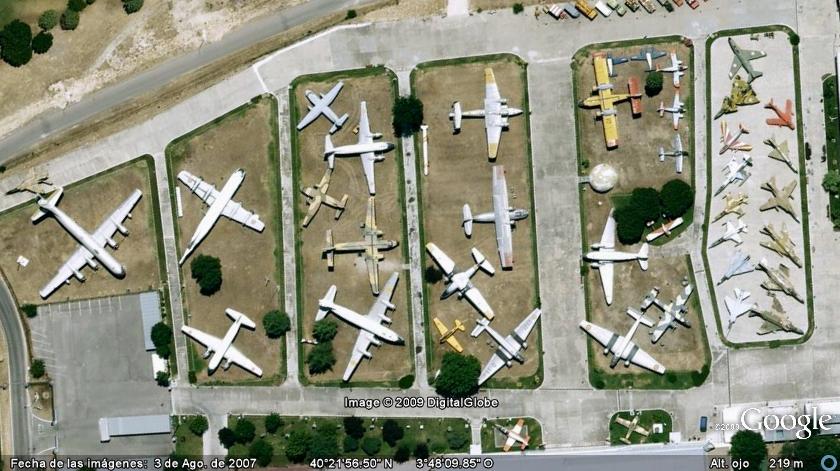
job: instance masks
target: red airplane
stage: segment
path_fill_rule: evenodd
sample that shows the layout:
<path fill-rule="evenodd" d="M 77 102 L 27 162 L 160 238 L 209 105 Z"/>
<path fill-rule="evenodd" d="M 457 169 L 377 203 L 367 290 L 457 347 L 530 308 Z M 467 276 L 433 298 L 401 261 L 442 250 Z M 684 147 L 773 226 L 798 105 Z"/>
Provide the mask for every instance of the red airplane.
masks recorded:
<path fill-rule="evenodd" d="M 765 106 L 765 108 L 769 108 L 773 110 L 778 117 L 776 118 L 769 118 L 765 120 L 768 125 L 782 126 L 786 126 L 792 130 L 795 130 L 795 124 L 792 100 L 788 99 L 786 100 L 785 109 L 783 112 L 774 102 L 772 98 Z"/>

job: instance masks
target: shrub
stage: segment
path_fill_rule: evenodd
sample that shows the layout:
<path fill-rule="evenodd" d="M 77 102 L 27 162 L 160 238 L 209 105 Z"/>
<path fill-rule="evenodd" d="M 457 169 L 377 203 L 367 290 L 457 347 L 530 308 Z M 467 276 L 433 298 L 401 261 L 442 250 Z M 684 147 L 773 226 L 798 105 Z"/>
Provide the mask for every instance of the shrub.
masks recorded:
<path fill-rule="evenodd" d="M 192 418 L 189 424 L 189 428 L 191 432 L 197 436 L 201 436 L 208 430 L 209 426 L 208 422 L 206 417 L 202 416 L 197 416 Z"/>
<path fill-rule="evenodd" d="M 29 62 L 32 56 L 32 33 L 31 28 L 28 24 L 16 19 L 7 24 L 0 33 L 0 55 L 5 62 L 14 67 L 19 67 Z"/>
<path fill-rule="evenodd" d="M 159 322 L 154 325 L 151 331 L 151 339 L 155 347 L 157 355 L 163 358 L 168 358 L 171 354 L 172 330 L 168 325 L 163 322 Z"/>
<path fill-rule="evenodd" d="M 824 176 L 822 183 L 824 190 L 830 193 L 835 194 L 840 193 L 840 171 L 836 170 L 829 170 Z"/>
<path fill-rule="evenodd" d="M 132 14 L 137 12 L 143 7 L 144 1 L 142 0 L 123 0 L 123 7 L 124 11 L 128 14 Z"/>
<path fill-rule="evenodd" d="M 270 464 L 274 451 L 272 445 L 263 439 L 259 439 L 251 444 L 248 451 L 248 456 L 255 459 L 258 464 L 262 467 L 266 467 Z"/>
<path fill-rule="evenodd" d="M 394 460 L 399 463 L 403 463 L 409 460 L 411 456 L 411 450 L 407 444 L 401 443 L 397 448 L 394 454 Z"/>
<path fill-rule="evenodd" d="M 44 54 L 52 47 L 53 43 L 53 35 L 50 33 L 42 31 L 37 34 L 33 39 L 31 44 L 33 52 L 37 54 Z"/>
<path fill-rule="evenodd" d="M 323 373 L 331 369 L 336 362 L 331 342 L 326 342 L 324 343 L 320 343 L 311 350 L 307 356 L 306 360 L 310 374 L 318 374 Z"/>
<path fill-rule="evenodd" d="M 218 433 L 218 437 L 220 442 L 225 448 L 230 449 L 236 443 L 237 437 L 236 433 L 231 428 L 225 427 L 220 429 Z"/>
<path fill-rule="evenodd" d="M 46 373 L 45 366 L 45 362 L 40 359 L 34 359 L 30 367 L 29 371 L 31 376 L 37 379 L 44 377 Z"/>
<path fill-rule="evenodd" d="M 388 419 L 383 423 L 382 434 L 383 439 L 390 447 L 394 447 L 399 440 L 403 438 L 404 434 L 404 430 L 397 422 L 392 419 Z"/>
<path fill-rule="evenodd" d="M 57 10 L 51 9 L 43 12 L 39 17 L 38 21 L 38 25 L 42 30 L 47 31 L 51 30 L 58 24 L 59 20 L 59 14 Z"/>
<path fill-rule="evenodd" d="M 402 389 L 408 389 L 412 387 L 415 378 L 414 375 L 407 375 L 402 377 L 401 377 L 398 382 L 398 386 Z"/>
<path fill-rule="evenodd" d="M 286 457 L 293 463 L 300 463 L 304 461 L 309 451 L 312 438 L 308 430 L 298 429 L 291 432 L 285 450 Z"/>
<path fill-rule="evenodd" d="M 334 425 L 328 424 L 323 424 L 317 430 L 312 440 L 309 450 L 308 458 L 312 459 L 325 458 L 334 458 L 340 455 L 340 452 L 337 439 L 337 431 Z"/>
<path fill-rule="evenodd" d="M 666 216 L 671 219 L 681 216 L 694 205 L 694 191 L 688 183 L 678 179 L 673 179 L 663 185 L 660 196 L 663 211 Z"/>
<path fill-rule="evenodd" d="M 191 384 L 195 384 L 197 381 L 197 379 L 195 371 L 189 371 L 188 374 L 188 382 Z"/>
<path fill-rule="evenodd" d="M 617 227 L 616 233 L 619 240 L 622 244 L 629 245 L 639 242 L 645 229 L 645 221 L 643 216 L 634 205 L 625 205 L 615 210 L 614 215 L 616 221 Z"/>
<path fill-rule="evenodd" d="M 281 312 L 278 310 L 274 310 L 265 314 L 263 318 L 263 326 L 266 332 L 266 335 L 270 338 L 278 338 L 284 335 L 290 330 L 291 324 L 289 317 L 286 313 Z"/>
<path fill-rule="evenodd" d="M 602 378 L 597 378 L 593 383 L 593 387 L 596 389 L 604 389 L 606 385 L 605 380 Z"/>
<path fill-rule="evenodd" d="M 363 419 L 353 416 L 343 418 L 343 424 L 344 430 L 347 435 L 357 439 L 359 439 L 363 437 L 365 433 L 365 429 Z"/>
<path fill-rule="evenodd" d="M 237 421 L 235 428 L 236 438 L 236 442 L 243 444 L 247 444 L 254 440 L 256 432 L 255 425 L 249 420 L 245 419 L 241 419 Z"/>
<path fill-rule="evenodd" d="M 795 33 L 791 33 L 789 36 L 789 41 L 792 46 L 796 46 L 800 43 L 800 39 L 799 35 Z"/>
<path fill-rule="evenodd" d="M 347 11 L 345 19 L 349 20 L 357 17 L 357 14 L 356 10 L 352 9 L 351 9 Z"/>
<path fill-rule="evenodd" d="M 645 82 L 645 91 L 648 96 L 651 97 L 658 95 L 662 91 L 663 85 L 663 73 L 659 71 L 653 71 L 647 74 Z"/>
<path fill-rule="evenodd" d="M 167 372 L 163 371 L 158 371 L 155 376 L 156 383 L 160 386 L 165 387 L 170 387 L 170 376 Z"/>
<path fill-rule="evenodd" d="M 381 445 L 382 443 L 380 439 L 376 437 L 366 437 L 362 440 L 361 447 L 362 449 L 367 455 L 372 456 L 377 454 L 381 449 Z"/>
<path fill-rule="evenodd" d="M 87 5 L 91 5 L 95 3 L 96 0 L 85 0 L 87 4 Z"/>
<path fill-rule="evenodd" d="M 454 451 L 459 450 L 466 446 L 469 443 L 470 439 L 469 435 L 461 428 L 456 428 L 456 429 L 446 432 L 446 438 L 449 448 Z"/>
<path fill-rule="evenodd" d="M 415 446 L 414 453 L 414 457 L 420 459 L 424 459 L 429 457 L 429 446 L 425 443 L 419 443 Z"/>
<path fill-rule="evenodd" d="M 68 0 L 67 6 L 68 10 L 72 10 L 78 12 L 83 11 L 87 6 L 86 0 Z"/>
<path fill-rule="evenodd" d="M 423 122 L 423 104 L 415 95 L 410 95 L 403 97 L 398 97 L 395 101 L 392 108 L 394 133 L 399 137 L 407 137 L 418 131 Z"/>
<path fill-rule="evenodd" d="M 654 221 L 658 219 L 661 215 L 660 196 L 658 191 L 652 188 L 646 187 L 641 187 L 633 189 L 631 196 L 630 202 L 645 222 Z"/>
<path fill-rule="evenodd" d="M 207 296 L 211 296 L 220 290 L 222 283 L 222 267 L 219 259 L 208 255 L 200 254 L 191 261 L 191 276 L 199 285 L 201 294 Z"/>
<path fill-rule="evenodd" d="M 432 453 L 439 455 L 445 453 L 447 449 L 447 445 L 446 442 L 440 439 L 436 439 L 431 442 L 430 448 Z"/>
<path fill-rule="evenodd" d="M 478 378 L 480 374 L 481 366 L 479 361 L 473 356 L 466 356 L 452 352 L 446 352 L 443 357 L 440 372 L 435 382 L 435 386 L 436 392 L 442 396 L 447 397 L 459 398 L 468 397 L 478 392 Z"/>
<path fill-rule="evenodd" d="M 330 342 L 337 335 L 338 326 L 335 321 L 328 319 L 323 319 L 315 322 L 313 329 L 313 337 L 320 343 Z"/>
<path fill-rule="evenodd" d="M 345 435 L 342 448 L 345 453 L 350 453 L 358 450 L 359 446 L 358 439 L 354 437 L 349 435 Z"/>
<path fill-rule="evenodd" d="M 512 7 L 512 8 L 514 14 L 519 14 L 523 12 L 524 11 L 524 7 L 522 3 L 514 3 Z"/>
<path fill-rule="evenodd" d="M 744 460 L 749 463 L 749 468 L 757 470 L 767 456 L 767 449 L 762 436 L 757 432 L 749 430 L 738 430 L 732 437 L 731 441 L 730 456 L 734 459 Z"/>
<path fill-rule="evenodd" d="M 37 306 L 33 304 L 25 304 L 20 307 L 20 308 L 23 313 L 29 318 L 33 318 L 37 316 Z"/>
<path fill-rule="evenodd" d="M 267 432 L 273 434 L 277 432 L 284 424 L 283 420 L 277 413 L 273 413 L 265 417 L 264 424 L 265 428 Z"/>
<path fill-rule="evenodd" d="M 62 30 L 74 30 L 78 27 L 80 20 L 80 16 L 77 11 L 68 9 L 63 12 L 60 19 L 60 25 Z"/>

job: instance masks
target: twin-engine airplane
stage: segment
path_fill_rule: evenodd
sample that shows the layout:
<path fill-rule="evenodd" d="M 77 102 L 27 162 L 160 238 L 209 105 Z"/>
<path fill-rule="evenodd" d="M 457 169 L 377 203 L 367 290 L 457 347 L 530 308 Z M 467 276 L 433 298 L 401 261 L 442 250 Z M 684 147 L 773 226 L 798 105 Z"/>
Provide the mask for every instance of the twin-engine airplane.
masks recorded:
<path fill-rule="evenodd" d="M 340 80 L 333 88 L 324 95 L 321 95 L 307 89 L 304 93 L 310 103 L 308 112 L 299 122 L 296 129 L 300 131 L 317 119 L 320 115 L 324 115 L 333 124 L 328 133 L 332 134 L 342 127 L 347 120 L 349 115 L 345 114 L 340 117 L 335 114 L 330 107 L 332 103 L 336 98 L 343 87 L 344 83 Z"/>
<path fill-rule="evenodd" d="M 611 209 L 600 242 L 592 245 L 593 250 L 583 255 L 585 261 L 591 262 L 593 267 L 598 269 L 607 305 L 612 304 L 613 292 L 614 263 L 627 261 L 638 260 L 640 266 L 643 271 L 648 269 L 649 245 L 644 243 L 638 253 L 615 251 L 616 223 Z"/>
<path fill-rule="evenodd" d="M 525 359 L 522 353 L 527 347 L 527 338 L 541 316 L 542 311 L 538 308 L 532 311 L 514 330 L 511 335 L 503 337 L 489 325 L 490 321 L 483 318 L 477 320 L 477 325 L 471 333 L 471 337 L 477 337 L 485 330 L 498 345 L 497 350 L 481 371 L 478 382 L 479 387 L 504 366 L 511 367 L 513 359 L 520 363 L 524 363 Z"/>
<path fill-rule="evenodd" d="M 262 377 L 262 370 L 252 361 L 232 345 L 241 327 L 244 326 L 252 330 L 256 327 L 255 323 L 242 313 L 229 308 L 224 311 L 234 322 L 222 339 L 208 334 L 187 325 L 182 326 L 182 332 L 202 344 L 207 348 L 204 358 L 210 357 L 208 365 L 208 373 L 211 374 L 216 370 L 223 360 L 227 360 L 222 368 L 227 370 L 232 363 L 238 365 L 257 376 Z"/>

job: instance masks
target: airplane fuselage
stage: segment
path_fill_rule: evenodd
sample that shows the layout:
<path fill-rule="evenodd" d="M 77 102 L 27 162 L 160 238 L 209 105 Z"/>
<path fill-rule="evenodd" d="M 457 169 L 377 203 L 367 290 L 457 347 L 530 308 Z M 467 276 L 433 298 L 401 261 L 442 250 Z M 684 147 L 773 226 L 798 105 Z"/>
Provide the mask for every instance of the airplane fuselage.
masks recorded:
<path fill-rule="evenodd" d="M 498 344 L 499 348 L 496 353 L 503 357 L 505 361 L 510 362 L 510 360 L 514 359 L 521 363 L 524 363 L 525 359 L 520 353 L 522 347 L 516 343 L 510 342 L 504 337 L 488 325 L 484 328 L 494 341 Z"/>
<path fill-rule="evenodd" d="M 350 144 L 336 147 L 332 149 L 331 154 L 336 157 L 349 157 L 371 152 L 376 153 L 386 153 L 394 148 L 393 144 L 384 142 L 371 142 L 373 143 L 361 144 Z"/>
<path fill-rule="evenodd" d="M 377 321 L 361 315 L 350 309 L 333 303 L 321 303 L 321 309 L 325 308 L 330 310 L 334 314 L 345 321 L 355 326 L 389 342 L 397 344 L 401 344 L 405 342 L 397 333 L 381 324 Z"/>
<path fill-rule="evenodd" d="M 472 220 L 473 222 L 484 223 L 495 223 L 496 221 L 494 212 L 486 212 L 473 215 Z M 524 209 L 518 208 L 509 208 L 508 211 L 509 217 L 512 222 L 519 220 L 522 220 L 528 217 L 528 211 Z"/>
<path fill-rule="evenodd" d="M 210 206 L 202 219 L 199 223 L 182 257 L 181 264 L 186 258 L 200 243 L 210 232 L 222 213 L 225 207 L 230 201 L 241 185 L 245 177 L 245 172 L 241 169 L 237 169 L 230 177 L 216 198 Z"/>
<path fill-rule="evenodd" d="M 125 269 L 104 247 L 100 247 L 98 243 L 94 240 L 93 236 L 80 226 L 74 220 L 55 205 L 46 204 L 39 207 L 44 211 L 50 213 L 63 228 L 87 250 L 91 253 L 96 260 L 117 278 L 121 278 L 125 276 Z M 113 240 L 107 239 L 107 245 L 117 248 Z"/>
<path fill-rule="evenodd" d="M 224 350 L 216 351 L 210 359 L 208 366 L 208 371 L 211 373 L 216 370 L 223 360 L 239 331 L 242 321 L 241 319 L 237 319 L 229 328 L 221 343 L 222 345 L 226 346 Z"/>
<path fill-rule="evenodd" d="M 445 299 L 458 292 L 463 294 L 472 287 L 470 280 L 480 267 L 480 265 L 476 264 L 466 271 L 455 273 L 448 281 L 448 285 L 441 295 L 441 299 Z"/>
<path fill-rule="evenodd" d="M 584 256 L 585 259 L 592 262 L 604 263 L 630 261 L 639 259 L 639 255 L 637 253 L 633 253 L 602 249 L 588 252 Z"/>

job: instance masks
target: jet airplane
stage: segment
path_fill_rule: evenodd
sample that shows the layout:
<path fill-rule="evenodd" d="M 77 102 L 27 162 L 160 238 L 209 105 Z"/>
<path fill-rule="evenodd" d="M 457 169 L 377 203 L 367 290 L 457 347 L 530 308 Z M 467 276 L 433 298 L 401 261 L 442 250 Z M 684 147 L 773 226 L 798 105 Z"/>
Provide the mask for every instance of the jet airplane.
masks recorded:
<path fill-rule="evenodd" d="M 7 195 L 27 191 L 37 195 L 44 195 L 49 193 L 54 190 L 54 185 L 49 180 L 49 174 L 45 171 L 39 171 L 35 168 L 32 168 L 15 187 L 6 192 Z"/>
<path fill-rule="evenodd" d="M 725 296 L 724 302 L 728 312 L 728 330 L 730 330 L 738 318 L 744 314 L 748 313 L 757 308 L 756 304 L 747 301 L 752 294 L 744 290 L 738 288 L 734 288 L 733 296 Z"/>
<path fill-rule="evenodd" d="M 657 306 L 663 313 L 658 322 L 651 332 L 651 342 L 656 344 L 669 329 L 676 329 L 676 324 L 679 323 L 686 327 L 691 327 L 690 322 L 686 319 L 685 314 L 687 311 L 687 303 L 689 298 L 693 292 L 694 287 L 690 283 L 685 286 L 683 290 L 673 302 L 666 304 L 658 299 L 659 288 L 655 287 L 646 295 L 641 305 L 642 312 L 644 312 L 652 305 Z"/>
<path fill-rule="evenodd" d="M 613 92 L 614 86 L 609 80 L 609 76 L 606 58 L 601 54 L 595 54 L 593 60 L 596 83 L 592 90 L 595 94 L 580 101 L 579 106 L 587 108 L 599 107 L 596 117 L 601 118 L 606 146 L 610 150 L 618 145 L 617 111 L 615 107 L 617 103 L 642 96 L 638 90 L 634 91 L 628 82 L 628 94 L 618 94 Z"/>
<path fill-rule="evenodd" d="M 737 134 L 733 134 L 729 129 L 727 121 L 723 120 L 721 123 L 720 130 L 721 128 L 721 135 L 720 142 L 723 144 L 719 152 L 719 155 L 723 155 L 727 150 L 748 152 L 752 150 L 752 145 L 746 143 L 740 140 L 740 137 L 744 134 L 750 133 L 743 124 L 739 124 Z"/>
<path fill-rule="evenodd" d="M 106 245 L 116 250 L 119 245 L 112 237 L 118 232 L 127 237 L 130 231 L 122 224 L 126 218 L 131 218 L 131 211 L 143 195 L 138 188 L 91 233 L 82 228 L 77 222 L 58 207 L 58 203 L 63 194 L 63 188 L 59 187 L 46 198 L 39 196 L 37 202 L 38 208 L 30 220 L 35 223 L 49 215 L 53 217 L 63 229 L 67 232 L 79 243 L 78 247 L 59 269 L 57 274 L 38 292 L 42 299 L 46 299 L 63 284 L 69 284 L 72 276 L 83 282 L 87 279 L 80 271 L 87 265 L 95 270 L 102 264 L 113 276 L 121 280 L 126 274 L 125 268 L 106 250 Z"/>
<path fill-rule="evenodd" d="M 736 44 L 732 38 L 728 38 L 728 42 L 734 56 L 730 69 L 728 78 L 732 79 L 742 67 L 748 75 L 747 82 L 750 83 L 756 78 L 761 77 L 764 73 L 754 69 L 751 64 L 751 61 L 767 56 L 764 51 L 742 49 Z"/>
<path fill-rule="evenodd" d="M 670 54 L 671 65 L 666 67 L 658 67 L 657 65 L 657 70 L 661 72 L 671 73 L 673 76 L 673 84 L 675 88 L 680 88 L 680 77 L 684 75 L 687 68 L 683 63 L 683 61 L 679 60 L 676 53 L 672 51 Z"/>
<path fill-rule="evenodd" d="M 477 337 L 485 330 L 498 345 L 497 350 L 481 371 L 478 381 L 479 387 L 505 365 L 510 369 L 513 359 L 520 363 L 526 362 L 522 352 L 529 346 L 526 341 L 543 312 L 537 307 L 516 327 L 511 335 L 503 337 L 489 325 L 490 321 L 484 318 L 477 319 L 477 325 L 470 334 L 473 338 Z"/>
<path fill-rule="evenodd" d="M 713 218 L 712 222 L 716 222 L 729 214 L 736 214 L 740 217 L 744 216 L 745 212 L 743 206 L 747 204 L 749 197 L 743 193 L 731 194 L 733 193 L 728 193 L 724 197 L 725 204 L 724 209 Z"/>
<path fill-rule="evenodd" d="M 763 335 L 781 330 L 787 332 L 792 332 L 800 335 L 804 335 L 804 331 L 792 323 L 792 322 L 784 310 L 779 300 L 775 296 L 771 296 L 773 300 L 770 310 L 764 310 L 754 306 L 749 315 L 751 317 L 760 317 L 764 321 L 756 334 Z"/>
<path fill-rule="evenodd" d="M 453 123 L 453 129 L 455 133 L 460 131 L 462 118 L 484 118 L 488 154 L 488 158 L 492 161 L 496 160 L 502 131 L 509 128 L 509 118 L 521 114 L 523 110 L 507 106 L 507 99 L 501 97 L 492 68 L 485 68 L 485 93 L 483 109 L 463 111 L 459 101 L 454 102 L 449 116 Z"/>
<path fill-rule="evenodd" d="M 666 152 L 663 146 L 659 148 L 659 161 L 664 162 L 666 157 L 673 157 L 675 160 L 675 169 L 678 174 L 682 173 L 684 156 L 688 156 L 688 152 L 684 151 L 679 133 L 676 133 L 672 142 L 672 150 Z"/>
<path fill-rule="evenodd" d="M 754 265 L 750 263 L 750 255 L 746 254 L 740 250 L 737 250 L 730 256 L 727 270 L 718 282 L 717 284 L 720 285 L 725 281 L 735 276 L 747 273 L 754 271 L 755 267 Z"/>
<path fill-rule="evenodd" d="M 349 381 L 363 358 L 372 358 L 372 354 L 369 350 L 371 344 L 381 347 L 383 340 L 395 345 L 404 345 L 404 339 L 391 329 L 381 324 L 383 323 L 392 324 L 392 319 L 386 316 L 387 310 L 395 310 L 395 305 L 390 302 L 400 274 L 394 271 L 366 315 L 362 315 L 335 302 L 336 286 L 332 285 L 323 298 L 318 301 L 318 311 L 315 318 L 316 322 L 324 319 L 330 312 L 351 325 L 359 329 L 359 334 L 351 352 L 350 359 L 342 378 L 345 382 Z"/>
<path fill-rule="evenodd" d="M 621 426 L 626 428 L 627 430 L 626 434 L 619 439 L 625 444 L 630 445 L 631 443 L 630 438 L 634 432 L 648 438 L 650 431 L 638 425 L 638 423 L 641 417 L 641 413 L 638 413 L 634 416 L 632 421 L 626 419 L 616 415 L 615 422 Z"/>
<path fill-rule="evenodd" d="M 598 269 L 607 305 L 611 305 L 613 297 L 613 289 L 614 263 L 634 260 L 638 260 L 640 266 L 643 271 L 648 269 L 649 247 L 645 242 L 638 253 L 621 252 L 615 250 L 616 225 L 612 209 L 608 217 L 600 242 L 591 246 L 593 250 L 583 255 L 584 260 L 590 262 L 592 267 Z"/>
<path fill-rule="evenodd" d="M 254 322 L 240 312 L 227 308 L 224 313 L 234 321 L 223 338 L 221 339 L 186 325 L 182 325 L 182 332 L 207 348 L 203 358 L 210 358 L 208 365 L 208 374 L 212 374 L 225 359 L 223 369 L 227 370 L 231 364 L 236 364 L 260 378 L 263 374 L 260 368 L 233 345 L 235 339 L 241 327 L 244 326 L 253 330 L 256 326 Z"/>
<path fill-rule="evenodd" d="M 584 320 L 579 323 L 580 328 L 604 347 L 604 355 L 613 354 L 609 366 L 614 369 L 622 360 L 627 368 L 631 363 L 659 374 L 665 374 L 666 368 L 632 341 L 640 323 L 653 328 L 653 323 L 643 315 L 630 309 L 626 313 L 636 320 L 625 336 L 619 335 L 609 330 Z"/>
<path fill-rule="evenodd" d="M 780 291 L 792 297 L 801 303 L 805 301 L 795 289 L 790 279 L 790 270 L 785 264 L 780 263 L 778 268 L 774 269 L 770 267 L 766 258 L 763 258 L 756 267 L 766 273 L 767 279 L 760 285 L 765 289 L 769 291 Z"/>
<path fill-rule="evenodd" d="M 527 434 L 523 436 L 522 431 L 525 425 L 524 419 L 520 418 L 511 430 L 500 425 L 494 425 L 506 438 L 503 449 L 507 453 L 514 444 L 519 443 L 520 445 L 520 450 L 525 450 L 528 446 L 530 438 Z"/>
<path fill-rule="evenodd" d="M 441 295 L 441 299 L 446 299 L 457 292 L 459 298 L 466 298 L 486 319 L 493 319 L 495 315 L 493 310 L 489 305 L 479 290 L 472 284 L 471 279 L 480 269 L 491 275 L 496 272 L 488 260 L 474 247 L 471 251 L 475 264 L 466 270 L 457 272 L 454 261 L 449 257 L 435 244 L 430 242 L 426 244 L 426 248 L 433 259 L 443 272 L 447 286 Z"/>
<path fill-rule="evenodd" d="M 454 350 L 459 353 L 463 353 L 463 348 L 454 335 L 459 331 L 465 331 L 465 326 L 460 320 L 456 319 L 454 325 L 451 329 L 447 328 L 445 324 L 439 318 L 435 317 L 433 321 L 441 337 L 440 342 L 441 344 L 446 343 Z"/>
<path fill-rule="evenodd" d="M 370 195 L 376 194 L 374 164 L 385 159 L 381 154 L 393 150 L 394 144 L 374 141 L 382 137 L 382 133 L 371 133 L 365 100 L 360 105 L 360 119 L 357 143 L 334 147 L 329 134 L 325 135 L 325 145 L 324 156 L 327 160 L 330 169 L 334 168 L 334 161 L 336 157 L 352 157 L 359 156 L 362 164 Z"/>
<path fill-rule="evenodd" d="M 714 241 L 709 246 L 710 249 L 726 241 L 731 241 L 738 245 L 743 243 L 740 233 L 747 233 L 747 225 L 739 218 L 737 221 L 737 226 L 730 221 L 727 221 L 724 225 L 725 229 L 723 235 Z"/>
<path fill-rule="evenodd" d="M 244 170 L 238 168 L 228 179 L 220 192 L 212 185 L 186 171 L 179 172 L 178 179 L 196 195 L 208 208 L 195 230 L 180 260 L 179 265 L 183 263 L 211 231 L 220 217 L 224 216 L 261 233 L 265 227 L 258 215 L 243 208 L 241 204 L 232 199 L 244 180 L 246 174 Z"/>
<path fill-rule="evenodd" d="M 615 56 L 609 53 L 608 53 L 606 57 L 608 72 L 610 77 L 614 77 L 618 75 L 615 71 L 615 66 L 628 62 L 630 58 L 626 56 Z"/>
<path fill-rule="evenodd" d="M 674 131 L 678 130 L 679 120 L 683 117 L 685 112 L 684 103 L 680 101 L 680 95 L 678 91 L 674 97 L 671 108 L 664 105 L 664 101 L 661 101 L 658 110 L 660 117 L 663 117 L 666 112 L 671 113 L 672 117 L 673 127 Z"/>
<path fill-rule="evenodd" d="M 787 140 L 780 143 L 776 142 L 774 137 L 770 137 L 772 138 L 762 141 L 767 145 L 773 148 L 767 156 L 771 158 L 785 163 L 794 173 L 798 173 L 797 169 L 794 166 L 790 156 L 788 142 Z"/>
<path fill-rule="evenodd" d="M 769 125 L 780 126 L 785 126 L 792 130 L 795 130 L 795 120 L 792 100 L 787 99 L 785 105 L 785 110 L 783 111 L 775 104 L 772 98 L 765 106 L 765 108 L 772 109 L 777 116 L 776 118 L 767 118 L 765 122 Z"/>
<path fill-rule="evenodd" d="M 733 155 L 730 160 L 724 168 L 724 171 L 727 172 L 727 176 L 721 185 L 715 192 L 715 197 L 719 194 L 729 185 L 737 181 L 740 182 L 739 185 L 743 185 L 747 178 L 751 177 L 751 173 L 746 170 L 747 167 L 752 165 L 752 157 L 746 154 L 742 154 L 739 161 L 736 156 Z"/>
<path fill-rule="evenodd" d="M 714 117 L 715 120 L 724 114 L 737 112 L 737 106 L 745 106 L 755 104 L 760 102 L 751 86 L 738 75 L 736 75 L 733 80 L 730 95 L 724 97 L 721 108 Z"/>
<path fill-rule="evenodd" d="M 767 224 L 761 229 L 761 233 L 770 237 L 771 241 L 762 241 L 760 244 L 764 247 L 777 253 L 782 256 L 787 257 L 798 267 L 802 268 L 802 261 L 796 253 L 795 246 L 785 225 L 783 225 L 781 230 L 777 231 L 772 224 Z"/>
<path fill-rule="evenodd" d="M 793 196 L 793 192 L 797 184 L 797 179 L 793 180 L 781 189 L 778 188 L 775 179 L 774 175 L 770 180 L 762 184 L 761 188 L 768 191 L 772 194 L 768 201 L 759 208 L 760 212 L 772 209 L 778 210 L 780 209 L 786 212 L 790 215 L 798 222 L 798 216 L 795 208 L 792 203 Z"/>
<path fill-rule="evenodd" d="M 327 194 L 333 170 L 327 167 L 323 176 L 318 184 L 301 188 L 301 192 L 305 195 L 308 201 L 308 211 L 302 223 L 302 227 L 307 227 L 318 211 L 323 203 L 335 209 L 335 219 L 338 220 L 345 208 L 348 197 L 347 193 L 339 200 L 332 197 Z"/>
<path fill-rule="evenodd" d="M 324 115 L 333 124 L 329 131 L 332 134 L 342 127 L 350 115 L 346 114 L 340 117 L 331 110 L 330 106 L 336 98 L 345 84 L 340 80 L 333 88 L 324 95 L 320 95 L 308 89 L 303 93 L 310 103 L 308 112 L 299 122 L 296 129 L 300 131 L 317 119 L 320 115 Z"/>
<path fill-rule="evenodd" d="M 647 46 L 649 47 L 644 47 L 639 50 L 638 54 L 630 57 L 631 60 L 636 61 L 647 61 L 647 71 L 649 72 L 655 70 L 654 61 L 666 55 L 665 51 L 658 50 L 651 46 Z"/>

